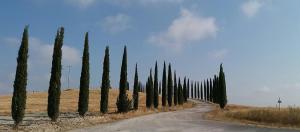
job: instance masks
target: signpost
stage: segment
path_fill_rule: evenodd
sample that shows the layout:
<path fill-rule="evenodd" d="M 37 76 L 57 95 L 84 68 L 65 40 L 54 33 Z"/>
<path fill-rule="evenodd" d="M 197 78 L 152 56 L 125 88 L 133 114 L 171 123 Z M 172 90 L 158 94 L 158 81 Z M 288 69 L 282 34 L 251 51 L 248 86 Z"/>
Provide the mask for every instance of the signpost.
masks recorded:
<path fill-rule="evenodd" d="M 282 102 L 280 98 L 280 96 L 278 100 L 279 108 L 279 112 L 280 110 L 280 105 Z"/>

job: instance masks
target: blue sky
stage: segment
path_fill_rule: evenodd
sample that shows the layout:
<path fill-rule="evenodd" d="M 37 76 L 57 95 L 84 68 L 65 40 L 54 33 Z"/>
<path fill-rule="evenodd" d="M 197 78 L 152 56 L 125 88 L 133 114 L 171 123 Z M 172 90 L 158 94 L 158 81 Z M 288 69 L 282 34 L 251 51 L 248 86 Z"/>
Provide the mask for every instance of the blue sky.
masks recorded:
<path fill-rule="evenodd" d="M 56 30 L 61 26 L 66 28 L 63 52 L 63 66 L 72 65 L 71 72 L 71 87 L 77 88 L 79 83 L 84 33 L 89 31 L 90 35 L 91 73 L 91 86 L 95 88 L 99 87 L 102 73 L 102 65 L 105 45 L 110 45 L 111 69 L 111 80 L 113 88 L 118 86 L 121 59 L 124 45 L 128 46 L 128 77 L 131 84 L 133 80 L 134 65 L 138 62 L 140 79 L 144 82 L 149 72 L 150 68 L 154 66 L 156 59 L 159 63 L 160 73 L 163 65 L 163 61 L 170 62 L 177 72 L 177 76 L 186 77 L 200 81 L 212 76 L 218 72 L 220 63 L 223 62 L 227 81 L 229 103 L 264 106 L 274 106 L 279 95 L 282 99 L 284 105 L 300 105 L 300 97 L 298 93 L 300 89 L 300 53 L 297 49 L 300 49 L 300 16 L 298 6 L 300 1 L 296 0 L 283 1 L 279 0 L 232 0 L 228 1 L 210 0 L 101 0 L 9 0 L 0 2 L 0 41 L 1 45 L 0 56 L 0 94 L 11 93 L 15 73 L 17 52 L 24 26 L 29 23 L 30 41 L 28 91 L 47 91 L 49 82 L 52 50 Z M 65 68 L 62 79 L 63 88 L 67 87 L 66 78 L 67 72 Z"/>

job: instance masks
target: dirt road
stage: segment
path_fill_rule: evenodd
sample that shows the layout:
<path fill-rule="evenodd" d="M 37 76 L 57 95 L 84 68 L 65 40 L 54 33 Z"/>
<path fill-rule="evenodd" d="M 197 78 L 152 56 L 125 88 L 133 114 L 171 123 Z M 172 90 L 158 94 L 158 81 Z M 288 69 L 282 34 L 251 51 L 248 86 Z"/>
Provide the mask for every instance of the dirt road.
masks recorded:
<path fill-rule="evenodd" d="M 108 124 L 104 124 L 88 128 L 84 128 L 75 130 L 72 130 L 72 132 L 87 132 L 85 131 L 94 132 L 293 132 L 297 130 L 277 129 L 265 128 L 243 125 L 232 123 L 227 123 L 207 120 L 203 119 L 204 113 L 211 110 L 213 108 L 208 104 L 198 102 L 196 107 L 189 109 L 180 111 L 160 113 L 134 118 L 129 119 Z"/>

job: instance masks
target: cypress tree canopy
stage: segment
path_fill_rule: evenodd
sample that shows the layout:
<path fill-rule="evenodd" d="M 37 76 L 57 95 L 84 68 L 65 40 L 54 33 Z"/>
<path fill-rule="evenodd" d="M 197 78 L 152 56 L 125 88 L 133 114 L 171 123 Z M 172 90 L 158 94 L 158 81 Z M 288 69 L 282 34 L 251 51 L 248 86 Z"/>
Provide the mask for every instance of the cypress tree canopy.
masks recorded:
<path fill-rule="evenodd" d="M 138 78 L 137 63 L 135 69 L 134 84 L 133 97 L 134 105 L 134 109 L 137 110 L 138 109 L 139 99 L 139 89 L 140 87 Z"/>
<path fill-rule="evenodd" d="M 109 95 L 110 83 L 109 74 L 110 70 L 109 66 L 110 68 L 109 55 L 109 47 L 107 46 L 105 50 L 105 55 L 103 65 L 103 70 L 102 81 L 101 92 L 101 96 L 100 109 L 101 113 L 107 113 L 108 111 L 108 103 Z"/>
<path fill-rule="evenodd" d="M 89 68 L 89 48 L 88 31 L 85 35 L 84 49 L 83 54 L 82 61 L 82 65 L 80 81 L 80 89 L 79 94 L 78 109 L 79 115 L 84 116 L 87 111 L 88 111 L 89 95 L 89 81 L 90 77 Z"/>
<path fill-rule="evenodd" d="M 226 86 L 225 75 L 223 71 L 223 67 L 221 63 L 220 68 L 219 77 L 219 81 L 220 97 L 220 106 L 222 109 L 226 106 L 227 102 Z"/>
<path fill-rule="evenodd" d="M 184 103 L 185 102 L 187 102 L 187 87 L 186 76 L 184 79 L 183 92 Z"/>
<path fill-rule="evenodd" d="M 154 99 L 153 100 L 154 108 L 158 108 L 159 102 L 159 98 L 158 83 L 158 71 L 157 60 L 155 66 L 154 82 Z"/>
<path fill-rule="evenodd" d="M 173 91 L 173 86 L 172 73 L 171 64 L 169 64 L 168 73 L 168 104 L 170 108 L 172 105 L 172 98 L 173 94 L 172 89 Z"/>
<path fill-rule="evenodd" d="M 176 71 L 174 71 L 174 96 L 173 94 L 174 98 L 174 105 L 176 106 L 178 103 L 178 89 L 176 79 L 177 81 L 176 76 Z"/>
<path fill-rule="evenodd" d="M 13 119 L 16 126 L 17 128 L 20 122 L 21 123 L 23 119 L 25 113 L 26 99 L 27 76 L 27 71 L 28 51 L 28 44 L 29 46 L 28 39 L 28 27 L 27 25 L 24 29 L 23 34 L 22 41 L 18 52 L 17 65 L 14 83 L 13 86 L 14 87 L 12 100 L 11 107 L 11 114 Z"/>
<path fill-rule="evenodd" d="M 116 105 L 117 105 L 118 111 L 119 112 L 123 113 L 124 112 L 128 112 L 131 108 L 131 100 L 128 99 L 128 96 L 126 92 L 127 84 L 127 49 L 125 45 L 124 50 L 122 62 L 120 78 L 119 89 L 119 94 Z"/>
<path fill-rule="evenodd" d="M 62 57 L 62 50 L 64 34 L 64 28 L 62 27 L 57 33 L 54 45 L 54 47 L 52 59 L 52 67 L 51 72 L 50 83 L 48 93 L 48 105 L 47 109 L 48 115 L 51 119 L 52 121 L 56 121 L 59 115 L 60 93 L 61 95 L 61 71 L 62 67 L 61 63 Z"/>
<path fill-rule="evenodd" d="M 162 106 L 166 106 L 166 99 L 167 89 L 167 85 L 166 70 L 166 65 L 164 61 L 163 73 L 162 82 Z"/>

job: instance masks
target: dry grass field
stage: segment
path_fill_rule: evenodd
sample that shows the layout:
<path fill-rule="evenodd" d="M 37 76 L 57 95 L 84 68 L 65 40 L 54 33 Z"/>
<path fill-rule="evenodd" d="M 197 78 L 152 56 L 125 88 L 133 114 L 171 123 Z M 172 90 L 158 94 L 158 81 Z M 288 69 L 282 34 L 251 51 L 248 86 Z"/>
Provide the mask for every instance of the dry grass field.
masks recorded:
<path fill-rule="evenodd" d="M 30 92 L 31 93 L 27 93 L 27 97 L 26 112 L 27 113 L 47 112 L 47 99 L 48 95 L 47 92 L 38 92 L 34 93 Z M 60 108 L 60 112 L 76 112 L 78 107 L 77 108 L 78 103 L 79 91 L 76 89 L 67 89 L 69 90 L 62 91 L 61 97 Z M 90 90 L 89 107 L 89 112 L 93 113 L 95 112 L 99 112 L 100 110 L 100 90 Z M 10 115 L 11 107 L 11 96 L 9 95 L 7 96 L 0 96 L 0 115 Z M 114 89 L 110 89 L 109 96 L 109 112 L 115 112 L 116 110 L 116 102 L 118 95 L 118 90 Z M 145 108 L 145 95 L 144 93 L 140 93 L 139 100 L 139 106 L 141 109 Z M 132 96 L 131 92 L 128 92 L 129 99 L 133 97 Z"/>
<path fill-rule="evenodd" d="M 296 128 L 300 128 L 300 108 L 292 108 L 294 107 L 284 108 L 280 109 L 271 107 L 253 107 L 237 105 L 229 105 L 223 110 L 219 109 L 217 105 L 215 109 L 216 110 L 210 111 L 212 112 L 207 113 L 206 118 L 218 120 L 236 121 L 239 122 L 250 124 L 266 126 L 273 127 L 283 127 Z"/>
<path fill-rule="evenodd" d="M 194 103 L 190 102 L 186 103 L 182 106 L 179 106 L 170 108 L 162 109 L 161 104 L 161 97 L 160 100 L 160 106 L 157 110 L 153 109 L 148 110 L 145 105 L 146 99 L 145 93 L 140 93 L 139 100 L 139 110 L 135 111 L 131 111 L 127 113 L 116 113 L 116 102 L 118 95 L 118 90 L 114 89 L 110 89 L 109 96 L 109 113 L 104 115 L 100 113 L 100 90 L 90 90 L 89 107 L 89 112 L 85 118 L 81 118 L 77 113 L 77 109 L 79 92 L 77 89 L 71 89 L 67 90 L 63 90 L 61 95 L 60 110 L 61 113 L 57 123 L 51 123 L 50 119 L 47 116 L 47 92 L 27 93 L 27 97 L 26 112 L 23 123 L 19 128 L 19 130 L 24 131 L 62 131 L 71 130 L 77 128 L 87 127 L 91 126 L 115 121 L 153 113 L 162 112 L 181 110 L 185 108 L 190 108 L 194 106 Z M 11 94 L 6 96 L 0 96 L 0 131 L 12 131 L 13 121 L 10 116 L 11 100 Z M 131 92 L 128 93 L 129 98 L 133 98 Z"/>

